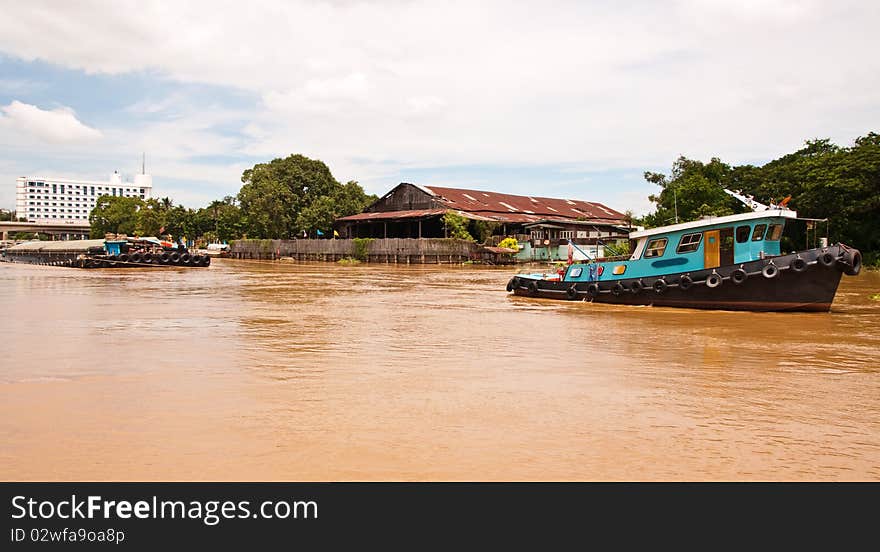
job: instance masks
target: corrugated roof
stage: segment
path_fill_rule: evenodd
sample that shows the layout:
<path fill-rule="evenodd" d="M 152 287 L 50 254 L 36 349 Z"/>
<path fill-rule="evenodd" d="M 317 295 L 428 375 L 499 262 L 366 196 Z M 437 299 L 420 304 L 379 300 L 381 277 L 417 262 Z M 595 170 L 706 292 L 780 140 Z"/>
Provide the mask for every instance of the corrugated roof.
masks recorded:
<path fill-rule="evenodd" d="M 374 212 L 367 212 L 339 218 L 335 220 L 344 221 L 381 220 L 388 220 L 408 218 L 418 218 L 444 214 L 448 209 L 424 209 L 420 210 L 406 210 L 396 211 Z"/>
<path fill-rule="evenodd" d="M 579 218 L 596 219 L 609 219 L 615 221 L 624 220 L 624 215 L 599 203 L 580 200 L 513 195 L 495 192 L 465 189 L 428 186 L 419 187 L 433 193 L 439 201 L 454 209 L 476 214 L 504 222 L 532 222 L 548 218 L 558 218 L 575 219 Z"/>

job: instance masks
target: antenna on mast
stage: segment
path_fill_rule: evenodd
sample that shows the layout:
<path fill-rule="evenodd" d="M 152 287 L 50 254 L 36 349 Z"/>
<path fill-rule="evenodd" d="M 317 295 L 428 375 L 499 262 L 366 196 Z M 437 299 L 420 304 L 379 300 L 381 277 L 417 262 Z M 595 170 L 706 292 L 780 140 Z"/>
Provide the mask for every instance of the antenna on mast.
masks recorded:
<path fill-rule="evenodd" d="M 142 174 L 145 174 L 145 152 L 142 152 Z"/>

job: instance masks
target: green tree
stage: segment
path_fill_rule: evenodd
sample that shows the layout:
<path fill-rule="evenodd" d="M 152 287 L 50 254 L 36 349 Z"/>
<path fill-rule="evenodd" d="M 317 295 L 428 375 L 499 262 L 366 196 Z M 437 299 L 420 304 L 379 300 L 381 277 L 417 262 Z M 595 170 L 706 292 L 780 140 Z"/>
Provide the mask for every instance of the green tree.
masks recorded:
<path fill-rule="evenodd" d="M 443 215 L 443 222 L 445 226 L 447 237 L 452 238 L 473 241 L 474 239 L 468 231 L 468 219 L 453 211 L 449 210 Z"/>
<path fill-rule="evenodd" d="M 244 171 L 242 178 L 243 185 L 238 197 L 243 212 L 248 224 L 248 233 L 251 237 L 268 238 L 292 238 L 296 233 L 297 229 L 296 221 L 302 210 L 321 196 L 331 195 L 339 185 L 323 162 L 297 154 L 257 165 Z"/>
<path fill-rule="evenodd" d="M 136 197 L 109 196 L 105 195 L 98 198 L 95 206 L 89 216 L 90 226 L 90 234 L 92 238 L 103 238 L 106 233 L 119 233 L 132 235 L 136 233 L 138 221 L 138 211 L 145 204 L 142 200 Z"/>
<path fill-rule="evenodd" d="M 351 181 L 342 186 L 332 175 L 329 169 L 322 161 L 310 159 L 302 155 L 292 155 L 286 158 L 256 165 L 242 174 L 243 185 L 238 195 L 244 228 L 251 238 L 290 238 L 302 231 L 320 230 L 330 233 L 334 218 L 357 213 L 377 198 L 366 194 L 357 182 Z"/>
<path fill-rule="evenodd" d="M 159 200 L 150 198 L 144 201 L 144 205 L 138 211 L 137 216 L 136 233 L 141 236 L 159 236 L 166 223 L 166 211 L 163 205 Z"/>
<path fill-rule="evenodd" d="M 644 217 L 643 223 L 649 227 L 696 220 L 704 216 L 723 216 L 743 211 L 738 202 L 723 191 L 725 180 L 731 171 L 731 167 L 716 158 L 705 164 L 699 161 L 691 160 L 682 156 L 677 159 L 673 165 L 670 178 L 661 173 L 647 172 L 643 175 L 646 180 L 661 187 L 660 193 L 649 195 L 649 200 L 657 205 L 656 211 Z"/>
<path fill-rule="evenodd" d="M 207 227 L 205 238 L 210 242 L 215 241 L 227 241 L 240 238 L 245 232 L 243 215 L 235 197 L 227 196 L 220 200 L 213 201 L 205 208 L 200 210 L 199 218 L 204 221 L 202 225 Z M 207 232 L 212 233 L 209 237 Z"/>

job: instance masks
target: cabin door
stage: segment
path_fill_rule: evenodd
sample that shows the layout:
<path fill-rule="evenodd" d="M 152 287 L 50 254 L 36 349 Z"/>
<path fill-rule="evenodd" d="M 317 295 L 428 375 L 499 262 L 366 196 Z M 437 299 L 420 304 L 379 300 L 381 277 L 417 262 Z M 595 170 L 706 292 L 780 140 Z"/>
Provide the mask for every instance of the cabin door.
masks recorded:
<path fill-rule="evenodd" d="M 704 232 L 704 268 L 713 268 L 730 265 L 734 262 L 733 228 L 723 228 L 719 230 L 713 230 Z"/>
<path fill-rule="evenodd" d="M 720 234 L 719 230 L 704 231 L 704 269 L 715 268 L 720 266 Z"/>

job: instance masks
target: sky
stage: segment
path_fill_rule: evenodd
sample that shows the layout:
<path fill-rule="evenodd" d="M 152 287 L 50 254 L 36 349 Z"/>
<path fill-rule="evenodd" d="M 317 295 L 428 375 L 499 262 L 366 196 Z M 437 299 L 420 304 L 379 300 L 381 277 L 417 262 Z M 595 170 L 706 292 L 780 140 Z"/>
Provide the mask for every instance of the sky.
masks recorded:
<path fill-rule="evenodd" d="M 296 153 L 325 161 L 338 181 L 357 180 L 370 193 L 381 194 L 401 182 L 591 200 L 642 215 L 652 208 L 646 197 L 657 189 L 642 178 L 645 170 L 667 172 L 678 155 L 705 160 L 715 156 L 731 164 L 761 164 L 799 148 L 807 138 L 829 138 L 844 146 L 880 126 L 880 2 L 749 0 L 479 2 L 386 0 L 373 2 L 261 0 L 67 2 L 0 0 L 0 208 L 13 208 L 17 176 L 53 176 L 105 180 L 115 169 L 129 177 L 140 171 L 142 152 L 157 195 L 194 208 L 239 191 L 244 168 Z"/>

